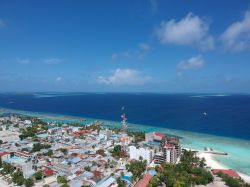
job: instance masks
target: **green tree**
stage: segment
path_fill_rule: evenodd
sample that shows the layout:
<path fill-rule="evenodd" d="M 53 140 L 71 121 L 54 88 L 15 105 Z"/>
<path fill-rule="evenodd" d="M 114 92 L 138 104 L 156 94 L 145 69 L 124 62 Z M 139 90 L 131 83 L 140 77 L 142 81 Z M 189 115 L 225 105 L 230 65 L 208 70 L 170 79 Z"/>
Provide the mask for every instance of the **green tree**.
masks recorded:
<path fill-rule="evenodd" d="M 53 151 L 50 149 L 47 154 L 50 158 L 53 154 Z"/>
<path fill-rule="evenodd" d="M 12 178 L 13 182 L 20 186 L 24 184 L 25 180 L 23 176 L 23 173 L 19 170 L 17 170 L 12 176 Z"/>
<path fill-rule="evenodd" d="M 34 184 L 34 180 L 31 178 L 27 178 L 29 179 L 26 179 L 24 183 L 25 187 L 32 187 Z"/>
<path fill-rule="evenodd" d="M 133 176 L 133 180 L 134 182 L 137 178 L 141 177 L 142 174 L 146 169 L 147 162 L 145 160 L 143 161 L 135 161 L 131 162 L 131 164 L 129 166 L 129 171 L 132 172 Z"/>
<path fill-rule="evenodd" d="M 68 150 L 64 148 L 61 148 L 60 151 L 65 155 L 69 154 L 68 153 Z"/>
<path fill-rule="evenodd" d="M 67 180 L 65 176 L 58 176 L 57 178 L 57 182 L 60 183 L 65 183 L 66 185 L 67 181 Z"/>
<path fill-rule="evenodd" d="M 90 166 L 86 166 L 85 165 L 84 170 L 89 171 L 91 170 Z"/>
<path fill-rule="evenodd" d="M 41 170 L 37 171 L 34 175 L 36 180 L 41 180 L 43 176 L 43 174 Z"/>

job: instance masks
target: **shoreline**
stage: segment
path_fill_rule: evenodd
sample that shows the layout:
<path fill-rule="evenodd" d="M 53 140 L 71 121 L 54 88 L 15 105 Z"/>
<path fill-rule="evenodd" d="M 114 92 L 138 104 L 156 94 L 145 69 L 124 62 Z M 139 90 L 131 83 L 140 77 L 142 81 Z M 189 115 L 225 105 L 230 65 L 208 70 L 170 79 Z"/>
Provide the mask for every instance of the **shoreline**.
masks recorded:
<path fill-rule="evenodd" d="M 172 129 L 161 127 L 156 127 L 152 125 L 151 126 L 147 125 L 127 123 L 131 130 L 137 130 L 141 131 L 142 129 L 146 132 L 159 131 L 167 134 L 176 135 L 181 138 L 180 140 L 182 147 L 188 147 L 197 150 L 201 150 L 205 147 L 209 147 L 213 146 L 213 149 L 221 152 L 225 152 L 229 153 L 229 157 L 217 157 L 219 161 L 217 163 L 221 164 L 217 166 L 222 168 L 226 166 L 242 173 L 242 178 L 246 176 L 250 176 L 250 163 L 248 156 L 250 153 L 250 141 L 248 140 L 226 137 L 219 136 L 208 134 Z M 42 119 L 46 119 L 50 121 L 58 121 L 62 120 L 66 123 L 68 123 L 72 120 L 79 120 L 79 117 L 69 116 L 57 114 L 49 114 L 38 112 L 34 112 L 18 110 L 4 108 L 0 107 L 0 113 L 6 112 L 10 112 L 23 114 L 41 118 Z M 119 127 L 120 123 L 115 121 L 103 120 L 91 118 L 83 118 L 88 122 L 99 120 L 104 122 L 104 127 Z M 249 167 L 244 167 L 247 165 Z"/>
<path fill-rule="evenodd" d="M 91 117 L 76 116 L 65 114 L 49 113 L 43 112 L 39 112 L 24 110 L 5 108 L 0 106 L 0 114 L 7 113 L 14 113 L 23 115 L 27 115 L 40 118 L 46 121 L 46 122 L 50 122 L 52 123 L 56 121 L 58 122 L 73 123 L 79 123 L 82 125 L 86 125 L 86 123 L 91 122 L 98 121 L 102 121 L 107 124 L 104 125 L 105 127 L 116 126 L 121 123 L 118 121 L 110 120 L 106 119 L 102 119 Z M 235 140 L 237 141 L 248 142 L 250 146 L 250 139 L 246 139 L 242 138 L 227 136 L 213 134 L 205 133 L 206 132 L 190 131 L 184 130 L 165 127 L 150 125 L 149 124 L 129 123 L 128 121 L 128 125 L 129 129 L 131 126 L 131 130 L 141 130 L 142 127 L 146 129 L 145 133 L 146 132 L 151 132 L 153 128 L 158 130 L 156 131 L 162 131 L 160 130 L 166 131 L 166 133 L 170 132 L 179 133 L 179 132 L 183 134 L 190 133 L 196 135 L 200 135 L 211 136 L 228 140 Z M 139 129 L 136 128 L 138 127 Z"/>
<path fill-rule="evenodd" d="M 199 151 L 197 154 L 198 157 L 200 158 L 204 158 L 206 161 L 207 166 L 210 167 L 212 168 L 210 169 L 232 169 L 228 167 L 222 164 L 222 163 L 215 159 L 215 155 L 211 154 L 213 153 L 208 153 L 200 150 Z M 246 183 L 250 184 L 250 175 L 245 174 L 237 171 L 238 170 L 235 170 L 239 175 Z"/>

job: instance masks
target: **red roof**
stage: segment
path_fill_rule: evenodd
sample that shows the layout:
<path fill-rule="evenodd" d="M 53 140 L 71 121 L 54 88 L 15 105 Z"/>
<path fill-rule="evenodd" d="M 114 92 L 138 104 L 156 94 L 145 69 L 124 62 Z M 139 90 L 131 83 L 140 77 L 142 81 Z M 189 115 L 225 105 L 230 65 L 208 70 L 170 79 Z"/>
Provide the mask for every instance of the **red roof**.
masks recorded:
<path fill-rule="evenodd" d="M 29 152 L 25 151 L 16 150 L 18 151 L 15 152 L 20 153 L 26 155 L 31 155 Z"/>
<path fill-rule="evenodd" d="M 155 132 L 156 137 L 157 136 L 160 136 L 162 138 L 166 137 L 166 135 L 159 132 Z"/>
<path fill-rule="evenodd" d="M 236 178 L 240 177 L 238 173 L 235 171 L 231 169 L 226 170 L 220 169 L 213 169 L 212 172 L 214 174 L 219 174 L 217 173 L 221 172 L 228 175 L 232 177 L 236 177 Z"/>
<path fill-rule="evenodd" d="M 169 148 L 173 148 L 174 146 L 171 144 L 167 144 L 163 147 L 167 149 Z"/>
<path fill-rule="evenodd" d="M 150 179 L 153 177 L 151 175 L 147 173 L 147 174 L 144 175 L 143 179 L 142 179 L 134 186 L 137 187 L 147 187 L 148 183 L 149 185 Z"/>
<path fill-rule="evenodd" d="M 54 174 L 54 170 L 50 169 L 46 169 L 46 171 L 45 169 L 43 173 L 47 176 L 53 175 Z"/>
<path fill-rule="evenodd" d="M 77 132 L 81 133 L 92 133 L 94 131 L 92 130 L 81 130 Z"/>
<path fill-rule="evenodd" d="M 83 171 L 79 170 L 74 173 L 78 176 L 83 173 Z"/>
<path fill-rule="evenodd" d="M 0 152 L 0 156 L 3 156 L 9 154 L 11 153 L 5 152 Z"/>
<path fill-rule="evenodd" d="M 95 170 L 94 172 L 93 170 L 94 177 L 98 177 L 102 176 L 102 172 Z"/>

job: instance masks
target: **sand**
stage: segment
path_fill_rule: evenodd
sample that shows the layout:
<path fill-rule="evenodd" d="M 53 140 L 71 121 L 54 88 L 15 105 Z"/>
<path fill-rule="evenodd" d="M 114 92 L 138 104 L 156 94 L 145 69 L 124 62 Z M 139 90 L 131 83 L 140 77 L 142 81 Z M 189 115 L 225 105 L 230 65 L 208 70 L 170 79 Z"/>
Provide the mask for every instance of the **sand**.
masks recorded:
<path fill-rule="evenodd" d="M 199 153 L 197 153 L 197 156 L 201 158 L 205 158 L 206 159 L 206 163 L 208 167 L 211 167 L 211 169 L 232 169 L 225 166 L 215 159 L 213 154 L 204 152 L 203 151 L 199 151 Z M 250 184 L 250 176 L 239 172 L 237 172 L 240 176 L 245 182 Z"/>

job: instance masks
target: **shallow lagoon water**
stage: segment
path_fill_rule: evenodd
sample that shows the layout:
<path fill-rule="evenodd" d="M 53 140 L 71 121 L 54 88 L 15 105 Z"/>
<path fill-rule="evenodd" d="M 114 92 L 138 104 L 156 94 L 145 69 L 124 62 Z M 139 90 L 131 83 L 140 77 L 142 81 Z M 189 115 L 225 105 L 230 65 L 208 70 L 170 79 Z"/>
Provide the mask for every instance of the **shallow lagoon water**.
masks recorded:
<path fill-rule="evenodd" d="M 217 151 L 229 153 L 225 156 L 216 155 L 215 158 L 219 162 L 229 168 L 231 168 L 243 173 L 250 175 L 250 141 L 241 139 L 231 138 L 206 134 L 170 129 L 157 127 L 147 125 L 136 124 L 128 123 L 128 127 L 132 130 L 136 130 L 148 132 L 157 131 L 174 135 L 181 137 L 180 141 L 182 146 L 189 148 L 202 150 L 206 147 L 210 147 Z M 101 120 L 102 119 L 85 118 L 63 115 L 41 113 L 24 111 L 16 110 L 1 108 L 0 113 L 17 113 L 25 115 L 35 116 L 40 118 L 48 122 L 76 123 L 79 123 L 83 125 L 89 124 L 97 120 L 102 121 L 104 126 L 111 127 L 120 127 L 120 123 L 115 121 Z"/>

